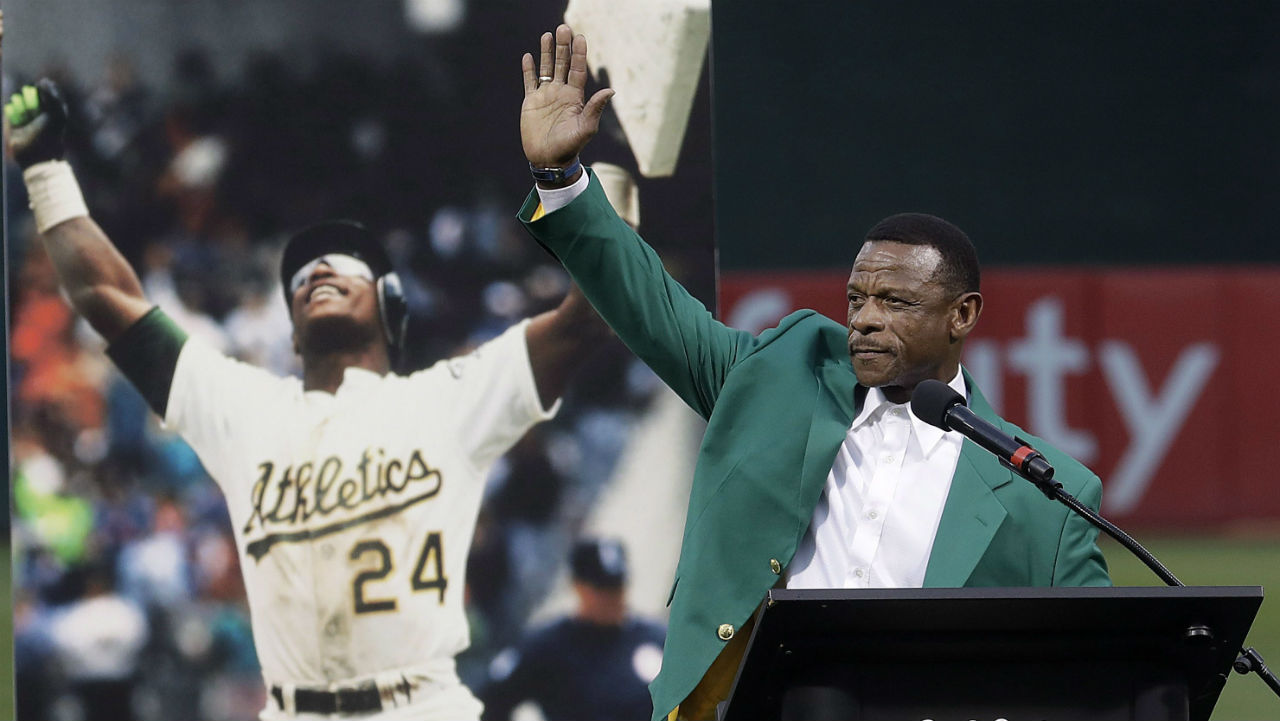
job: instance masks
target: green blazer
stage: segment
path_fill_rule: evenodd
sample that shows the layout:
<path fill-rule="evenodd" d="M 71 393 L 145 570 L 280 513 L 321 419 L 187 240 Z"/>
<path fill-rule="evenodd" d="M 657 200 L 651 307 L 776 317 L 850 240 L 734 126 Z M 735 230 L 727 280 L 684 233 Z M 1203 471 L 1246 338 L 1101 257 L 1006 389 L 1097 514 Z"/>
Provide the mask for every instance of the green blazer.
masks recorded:
<path fill-rule="evenodd" d="M 625 343 L 708 422 L 693 478 L 679 563 L 669 598 L 670 620 L 661 672 L 650 686 L 656 721 L 684 700 L 725 645 L 723 624 L 738 628 L 756 610 L 767 590 L 779 581 L 808 526 L 836 454 L 865 396 L 851 368 L 845 327 L 809 309 L 794 313 L 758 336 L 724 326 L 665 271 L 659 257 L 614 212 L 594 176 L 588 189 L 568 206 L 530 223 L 539 199 L 532 193 L 518 215 L 534 237 L 560 260 L 599 313 Z M 1111 585 L 1105 562 L 1096 542 L 1097 530 L 1011 473 L 992 455 L 965 440 L 926 570 L 926 587 Z M 998 417 L 967 374 L 970 407 L 980 416 L 1032 442 L 1056 468 L 1056 479 L 1088 506 L 1098 509 L 1102 485 L 1093 473 L 1063 453 Z"/>

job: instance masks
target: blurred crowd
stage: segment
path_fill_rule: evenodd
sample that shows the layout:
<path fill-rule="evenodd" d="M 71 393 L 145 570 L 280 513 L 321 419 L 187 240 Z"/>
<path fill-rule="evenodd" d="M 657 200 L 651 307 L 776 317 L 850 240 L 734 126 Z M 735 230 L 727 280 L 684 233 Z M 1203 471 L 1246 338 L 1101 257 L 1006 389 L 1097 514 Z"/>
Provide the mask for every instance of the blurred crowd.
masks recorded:
<path fill-rule="evenodd" d="M 509 185 L 529 186 L 516 155 L 501 171 L 517 179 L 497 183 L 471 158 L 457 138 L 483 131 L 445 111 L 431 75 L 418 66 L 377 67 L 356 57 L 330 56 L 303 71 L 264 53 L 233 82 L 222 82 L 199 51 L 175 59 L 173 91 L 142 86 L 125 58 L 113 61 L 98 78 L 79 78 L 51 69 L 73 111 L 68 150 L 93 216 L 140 273 L 147 295 L 186 329 L 237 357 L 287 375 L 298 371 L 276 268 L 281 244 L 290 231 L 322 218 L 356 218 L 383 237 L 405 284 L 412 317 L 404 372 L 465 351 L 526 316 L 554 306 L 568 287 L 565 273 L 525 235 L 513 216 L 521 197 Z M 200 718 L 212 721 L 255 718 L 264 701 L 234 542 L 222 497 L 189 448 L 164 428 L 102 354 L 102 341 L 68 308 L 29 217 L 18 170 L 6 162 L 10 276 L 15 654 L 19 718 L 57 721 Z M 499 463 L 489 483 L 468 571 L 473 648 L 459 661 L 464 681 L 478 683 L 494 653 L 515 641 L 563 568 L 566 552 L 612 469 L 631 423 L 655 390 L 656 379 L 615 341 L 602 348 L 574 385 L 558 418 L 535 429 Z M 15 84 L 35 79 L 6 77 L 6 97 Z"/>

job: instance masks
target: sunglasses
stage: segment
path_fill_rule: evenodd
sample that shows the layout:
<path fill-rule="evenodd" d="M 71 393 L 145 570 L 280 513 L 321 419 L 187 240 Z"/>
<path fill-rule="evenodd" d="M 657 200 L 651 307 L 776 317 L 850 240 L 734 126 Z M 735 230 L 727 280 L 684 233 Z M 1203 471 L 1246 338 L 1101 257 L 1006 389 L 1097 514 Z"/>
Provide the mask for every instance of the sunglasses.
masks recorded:
<path fill-rule="evenodd" d="M 327 254 L 319 257 L 305 264 L 291 277 L 289 291 L 291 295 L 302 287 L 320 264 L 326 264 L 336 275 L 361 278 L 374 282 L 374 275 L 370 266 L 363 261 L 353 256 L 342 254 Z"/>

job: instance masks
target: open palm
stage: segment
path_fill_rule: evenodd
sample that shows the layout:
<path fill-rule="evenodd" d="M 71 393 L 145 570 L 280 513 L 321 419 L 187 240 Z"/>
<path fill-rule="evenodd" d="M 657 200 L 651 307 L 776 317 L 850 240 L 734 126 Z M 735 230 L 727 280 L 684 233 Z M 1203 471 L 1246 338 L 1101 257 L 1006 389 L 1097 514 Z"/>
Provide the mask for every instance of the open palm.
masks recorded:
<path fill-rule="evenodd" d="M 521 110 L 521 137 L 525 155 L 531 164 L 538 167 L 565 167 L 570 165 L 590 139 L 596 134 L 603 109 L 614 91 L 603 88 L 584 103 L 584 90 L 587 78 L 586 57 L 586 38 L 582 35 L 574 36 L 568 25 L 560 25 L 554 34 L 545 32 L 541 37 L 540 58 L 536 69 L 531 54 L 526 53 L 521 60 L 525 95 Z"/>

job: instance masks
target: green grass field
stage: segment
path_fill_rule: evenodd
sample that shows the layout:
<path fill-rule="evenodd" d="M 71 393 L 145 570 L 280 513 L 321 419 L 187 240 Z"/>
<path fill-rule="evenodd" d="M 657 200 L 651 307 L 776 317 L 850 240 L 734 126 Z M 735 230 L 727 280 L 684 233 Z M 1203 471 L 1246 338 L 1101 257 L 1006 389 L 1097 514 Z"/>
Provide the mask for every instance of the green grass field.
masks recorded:
<path fill-rule="evenodd" d="M 1153 553 L 1185 584 L 1202 586 L 1233 585 L 1262 586 L 1269 594 L 1280 594 L 1280 536 L 1271 538 L 1195 537 L 1163 537 L 1136 535 L 1137 539 Z M 1216 721 L 1260 721 L 1280 719 L 1280 701 L 1256 675 L 1244 676 L 1232 673 L 1212 717 Z M 1259 651 L 1273 670 L 1280 670 L 1280 599 L 1265 598 L 1245 643 Z M 1107 539 L 1102 545 L 1116 585 L 1148 586 L 1163 585 L 1148 568 L 1117 544 Z"/>
<path fill-rule="evenodd" d="M 1138 539 L 1188 585 L 1258 585 L 1280 594 L 1280 536 L 1271 539 L 1208 537 L 1146 537 L 1139 534 Z M 1280 718 L 1280 702 L 1258 677 L 1232 674 L 1213 716 L 1216 721 L 1263 721 Z M 1266 599 L 1246 642 L 1259 650 L 1273 669 L 1280 669 L 1280 600 Z M 1116 585 L 1160 586 L 1159 580 L 1142 564 L 1117 545 L 1106 539 L 1103 546 Z M 11 618 L 0 623 L 0 719 L 15 718 L 13 702 Z M 5 562 L 0 570 L 0 592 L 6 600 L 10 598 L 10 565 Z M 6 560 L 8 556 L 7 546 L 3 546 Z"/>

